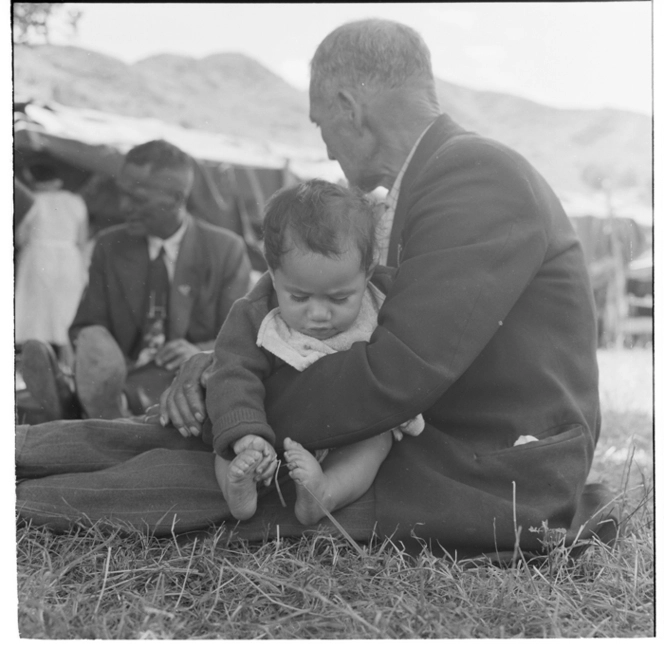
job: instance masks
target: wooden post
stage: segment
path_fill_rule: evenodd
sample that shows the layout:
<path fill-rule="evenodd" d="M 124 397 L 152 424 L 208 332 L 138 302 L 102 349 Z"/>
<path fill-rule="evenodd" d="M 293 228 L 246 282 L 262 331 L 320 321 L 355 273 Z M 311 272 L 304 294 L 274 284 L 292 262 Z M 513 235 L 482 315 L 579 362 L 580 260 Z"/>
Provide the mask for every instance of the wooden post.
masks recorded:
<path fill-rule="evenodd" d="M 607 307 L 612 310 L 612 325 L 611 338 L 615 346 L 621 348 L 625 346 L 624 322 L 628 315 L 628 305 L 626 293 L 626 275 L 624 258 L 622 252 L 622 245 L 617 228 L 617 223 L 613 207 L 611 186 L 610 181 L 606 180 L 601 183 L 606 199 L 609 228 L 610 247 L 613 266 L 610 288 L 607 295 Z"/>

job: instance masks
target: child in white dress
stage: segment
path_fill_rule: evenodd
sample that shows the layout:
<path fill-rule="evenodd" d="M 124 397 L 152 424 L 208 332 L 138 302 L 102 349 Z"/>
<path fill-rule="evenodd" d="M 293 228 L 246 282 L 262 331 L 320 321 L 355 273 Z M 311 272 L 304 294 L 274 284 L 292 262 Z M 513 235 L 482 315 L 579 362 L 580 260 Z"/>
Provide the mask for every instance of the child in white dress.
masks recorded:
<path fill-rule="evenodd" d="M 82 197 L 62 189 L 62 182 L 51 167 L 46 165 L 36 165 L 30 170 L 36 182 L 35 202 L 20 223 L 16 230 L 16 244 L 19 250 L 15 291 L 15 342 L 19 345 L 30 339 L 45 341 L 57 348 L 68 346 L 68 329 L 73 319 L 87 279 L 84 249 L 87 241 L 88 221 L 87 209 Z"/>

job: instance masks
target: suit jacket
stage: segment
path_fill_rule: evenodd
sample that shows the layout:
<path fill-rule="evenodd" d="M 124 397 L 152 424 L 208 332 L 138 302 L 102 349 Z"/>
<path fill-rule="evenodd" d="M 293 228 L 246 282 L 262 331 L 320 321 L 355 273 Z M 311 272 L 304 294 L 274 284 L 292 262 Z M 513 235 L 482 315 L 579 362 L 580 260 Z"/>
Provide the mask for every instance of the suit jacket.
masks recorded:
<path fill-rule="evenodd" d="M 180 246 L 169 298 L 169 339 L 184 339 L 205 349 L 210 349 L 234 301 L 245 294 L 249 287 L 250 265 L 243 240 L 234 233 L 187 216 L 188 225 Z M 109 229 L 100 235 L 93 253 L 89 271 L 89 281 L 69 331 L 72 342 L 82 328 L 92 325 L 102 325 L 108 329 L 128 359 L 135 360 L 140 349 L 141 332 L 147 301 L 147 282 L 149 263 L 147 239 L 129 235 L 124 224 Z"/>
<path fill-rule="evenodd" d="M 476 552 L 514 548 L 516 527 L 521 527 L 521 547 L 539 549 L 541 534 L 531 530 L 547 520 L 549 527 L 569 528 L 581 497 L 600 427 L 595 315 L 589 280 L 579 241 L 558 199 L 541 175 L 519 154 L 496 142 L 464 130 L 443 114 L 422 138 L 404 176 L 396 208 L 388 261 L 398 266 L 397 276 L 380 312 L 377 327 L 369 343 L 356 343 L 351 349 L 322 359 L 300 374 L 285 365 L 266 381 L 266 413 L 279 442 L 287 435 L 312 449 L 347 444 L 383 432 L 422 412 L 427 425 L 422 435 L 396 442 L 374 482 L 378 531 L 410 544 L 415 536 L 442 543 L 446 548 Z M 538 442 L 514 446 L 515 441 L 524 434 L 536 437 Z"/>

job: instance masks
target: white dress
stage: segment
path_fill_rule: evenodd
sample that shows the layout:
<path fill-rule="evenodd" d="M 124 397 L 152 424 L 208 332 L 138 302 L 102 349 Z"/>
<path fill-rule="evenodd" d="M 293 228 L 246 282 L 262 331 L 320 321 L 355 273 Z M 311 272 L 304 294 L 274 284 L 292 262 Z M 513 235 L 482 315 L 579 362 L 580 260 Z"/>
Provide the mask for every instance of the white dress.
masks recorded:
<path fill-rule="evenodd" d="M 35 202 L 16 230 L 16 243 L 19 250 L 15 291 L 15 341 L 19 344 L 29 339 L 36 339 L 59 345 L 68 344 L 67 332 L 76 312 L 80 298 L 87 280 L 87 266 L 83 251 L 87 241 L 88 223 L 87 208 L 81 196 L 60 189 L 35 194 Z"/>

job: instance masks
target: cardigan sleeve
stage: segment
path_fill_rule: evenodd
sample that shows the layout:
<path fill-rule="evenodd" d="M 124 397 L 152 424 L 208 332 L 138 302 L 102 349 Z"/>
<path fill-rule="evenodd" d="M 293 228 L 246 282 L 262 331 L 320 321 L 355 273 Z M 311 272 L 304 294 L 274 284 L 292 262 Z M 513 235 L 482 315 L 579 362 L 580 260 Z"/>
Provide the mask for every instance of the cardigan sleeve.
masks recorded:
<path fill-rule="evenodd" d="M 495 334 L 543 262 L 547 245 L 545 228 L 536 215 L 538 211 L 537 198 L 530 185 L 528 173 L 519 160 L 485 140 L 474 144 L 450 145 L 445 151 L 439 150 L 421 170 L 405 198 L 407 214 L 401 259 L 396 278 L 379 314 L 378 326 L 369 343 L 357 343 L 349 350 L 323 358 L 299 375 L 287 367 L 277 370 L 266 384 L 266 405 L 268 417 L 280 440 L 287 435 L 313 449 L 351 443 L 380 433 L 398 425 L 431 407 L 471 364 Z"/>
<path fill-rule="evenodd" d="M 272 360 L 269 355 L 256 345 L 257 332 L 263 318 L 267 313 L 267 298 L 253 299 L 257 289 L 263 288 L 264 282 L 246 298 L 239 299 L 232 307 L 215 343 L 213 363 L 206 390 L 206 406 L 212 426 L 213 446 L 216 453 L 225 458 L 233 458 L 232 445 L 239 439 L 249 434 L 261 436 L 274 445 L 275 435 L 267 421 L 264 406 L 265 391 L 263 384 L 271 370 Z"/>

